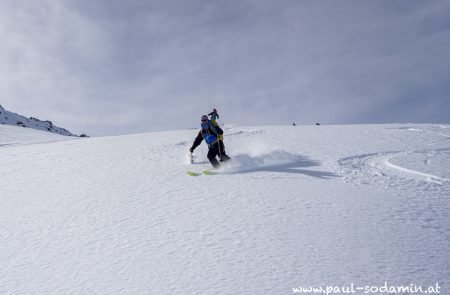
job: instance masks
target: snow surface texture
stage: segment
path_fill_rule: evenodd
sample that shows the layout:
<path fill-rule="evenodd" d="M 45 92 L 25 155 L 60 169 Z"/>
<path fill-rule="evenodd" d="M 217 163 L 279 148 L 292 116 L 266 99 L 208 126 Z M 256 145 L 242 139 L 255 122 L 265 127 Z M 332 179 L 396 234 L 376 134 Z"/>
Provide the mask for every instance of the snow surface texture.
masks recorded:
<path fill-rule="evenodd" d="M 50 132 L 55 133 L 62 135 L 69 136 L 76 136 L 69 131 L 63 128 L 58 127 L 53 125 L 52 121 L 42 121 L 36 118 L 30 117 L 32 118 L 27 118 L 18 114 L 10 112 L 6 110 L 0 105 L 0 124 L 18 126 L 27 128 L 27 127 L 31 128 Z"/>
<path fill-rule="evenodd" d="M 207 149 L 204 143 L 195 151 L 195 163 L 190 165 L 185 158 L 197 131 L 193 130 L 163 132 L 113 137 L 67 140 L 71 138 L 16 127 L 0 126 L 0 263 L 0 294 L 293 294 L 293 287 L 355 284 L 362 285 L 381 285 L 386 281 L 392 284 L 441 285 L 442 294 L 449 294 L 450 206 L 449 200 L 450 184 L 450 125 L 355 125 L 351 126 L 291 126 L 238 128 L 225 128 L 225 146 L 233 160 L 214 175 L 187 176 L 186 171 L 200 172 L 211 167 L 206 158 Z"/>

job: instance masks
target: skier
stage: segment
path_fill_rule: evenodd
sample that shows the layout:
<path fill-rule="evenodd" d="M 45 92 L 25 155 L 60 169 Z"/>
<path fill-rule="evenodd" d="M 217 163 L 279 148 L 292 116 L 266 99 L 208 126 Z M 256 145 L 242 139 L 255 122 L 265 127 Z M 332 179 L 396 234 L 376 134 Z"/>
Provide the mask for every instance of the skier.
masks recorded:
<path fill-rule="evenodd" d="M 217 125 L 219 125 L 215 122 L 219 117 L 219 116 L 216 109 L 214 108 L 212 112 L 207 115 L 210 116 L 211 116 L 211 122 L 212 120 L 214 124 Z"/>
<path fill-rule="evenodd" d="M 213 109 L 213 111 L 207 115 L 211 117 L 210 121 L 211 123 L 214 127 L 218 127 L 220 125 L 217 123 L 217 119 L 219 119 L 219 114 L 218 114 L 216 109 Z M 219 140 L 223 141 L 223 134 L 220 134 L 219 136 Z"/>
<path fill-rule="evenodd" d="M 209 150 L 207 156 L 214 168 L 218 168 L 220 165 L 216 158 L 218 155 L 221 162 L 225 162 L 231 159 L 225 152 L 223 141 L 223 131 L 218 125 L 216 121 L 218 117 L 217 110 L 216 112 L 215 108 L 211 114 L 211 121 L 206 114 L 201 117 L 201 129 L 196 137 L 190 151 L 192 154 L 196 147 L 200 145 L 203 140 L 203 138 L 208 145 Z"/>

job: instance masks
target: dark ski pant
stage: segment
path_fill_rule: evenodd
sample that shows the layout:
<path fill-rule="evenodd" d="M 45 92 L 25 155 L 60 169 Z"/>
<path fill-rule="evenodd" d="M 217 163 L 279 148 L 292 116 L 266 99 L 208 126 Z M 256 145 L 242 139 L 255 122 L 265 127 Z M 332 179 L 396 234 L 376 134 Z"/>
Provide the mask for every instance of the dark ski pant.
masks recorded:
<path fill-rule="evenodd" d="M 220 160 L 221 161 L 225 162 L 231 159 L 228 155 L 226 155 L 224 146 L 223 141 L 219 140 L 218 142 L 212 145 L 209 149 L 207 156 L 214 168 L 220 167 L 220 163 L 217 161 L 216 156 L 219 156 Z"/>

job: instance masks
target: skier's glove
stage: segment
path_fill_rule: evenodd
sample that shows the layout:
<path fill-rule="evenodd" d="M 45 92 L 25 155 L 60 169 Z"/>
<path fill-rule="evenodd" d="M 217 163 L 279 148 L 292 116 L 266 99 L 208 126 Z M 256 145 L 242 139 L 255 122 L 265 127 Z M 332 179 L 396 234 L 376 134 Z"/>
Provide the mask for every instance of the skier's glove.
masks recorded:
<path fill-rule="evenodd" d="M 189 149 L 190 153 L 193 153 L 194 149 L 192 148 Z"/>

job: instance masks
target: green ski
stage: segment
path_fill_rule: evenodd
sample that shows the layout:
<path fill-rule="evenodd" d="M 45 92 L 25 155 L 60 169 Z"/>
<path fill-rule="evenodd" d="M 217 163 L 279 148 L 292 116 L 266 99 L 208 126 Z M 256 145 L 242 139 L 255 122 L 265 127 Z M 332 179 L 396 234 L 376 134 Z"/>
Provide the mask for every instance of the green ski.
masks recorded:
<path fill-rule="evenodd" d="M 217 173 L 218 172 L 213 172 L 208 170 L 204 170 L 203 173 L 205 175 L 216 175 Z"/>
<path fill-rule="evenodd" d="M 199 173 L 191 171 L 187 171 L 187 174 L 190 176 L 199 176 L 203 174 L 204 175 L 216 175 L 219 173 L 207 170 L 203 170 L 205 171 L 202 171 L 202 173 Z"/>
<path fill-rule="evenodd" d="M 200 173 L 196 173 L 191 171 L 189 171 L 186 173 L 190 176 L 200 176 L 201 174 Z"/>

